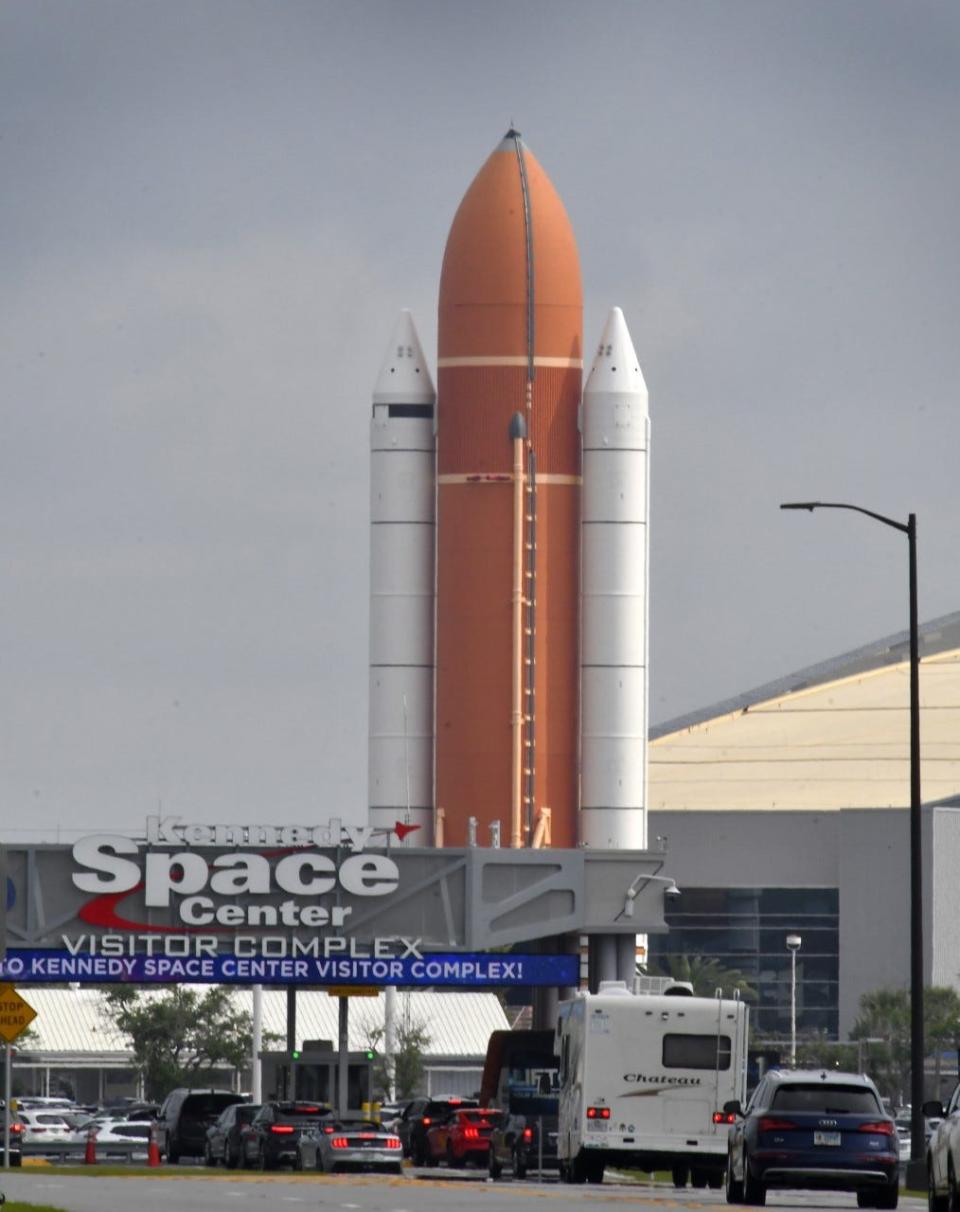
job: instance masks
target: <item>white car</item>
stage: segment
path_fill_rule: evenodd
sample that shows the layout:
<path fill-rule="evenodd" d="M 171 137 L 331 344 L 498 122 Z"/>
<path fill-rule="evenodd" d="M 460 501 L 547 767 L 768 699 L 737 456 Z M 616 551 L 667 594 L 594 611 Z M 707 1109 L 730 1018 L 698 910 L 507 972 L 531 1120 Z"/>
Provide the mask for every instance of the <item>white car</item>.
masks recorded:
<path fill-rule="evenodd" d="M 108 1154 L 113 1149 L 135 1158 L 147 1158 L 152 1126 L 149 1122 L 141 1121 L 114 1120 L 100 1127 L 96 1133 L 95 1148 Z"/>
<path fill-rule="evenodd" d="M 960 1084 L 954 1089 L 945 1109 L 937 1100 L 925 1103 L 923 1109 L 925 1117 L 936 1124 L 927 1140 L 928 1204 L 930 1212 L 943 1212 L 960 1207 Z"/>
<path fill-rule="evenodd" d="M 20 1110 L 18 1113 L 24 1128 L 23 1140 L 35 1144 L 54 1141 L 67 1141 L 71 1139 L 73 1130 L 64 1115 L 50 1111 L 38 1110 Z"/>

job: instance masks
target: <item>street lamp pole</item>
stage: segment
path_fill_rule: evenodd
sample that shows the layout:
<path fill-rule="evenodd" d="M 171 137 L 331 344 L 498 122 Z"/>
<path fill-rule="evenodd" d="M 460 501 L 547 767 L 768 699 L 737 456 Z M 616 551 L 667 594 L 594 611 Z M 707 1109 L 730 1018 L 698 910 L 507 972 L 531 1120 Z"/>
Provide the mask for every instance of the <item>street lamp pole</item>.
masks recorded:
<path fill-rule="evenodd" d="M 790 1065 L 792 1070 L 796 1068 L 796 1010 L 797 1006 L 796 987 L 796 956 L 802 941 L 801 936 L 797 934 L 791 934 L 786 937 L 786 944 L 791 956 L 791 1032 Z"/>
<path fill-rule="evenodd" d="M 911 1025 L 911 1156 L 907 1174 L 907 1185 L 922 1188 L 926 1185 L 924 1154 L 925 1137 L 922 1107 L 924 1096 L 924 1059 L 923 982 L 922 820 L 921 813 L 919 667 L 919 642 L 916 514 L 910 513 L 906 523 L 852 504 L 829 502 L 795 502 L 781 504 L 780 508 L 789 510 L 843 509 L 861 513 L 906 535 L 908 540 L 909 576 L 910 694 L 910 989 Z"/>

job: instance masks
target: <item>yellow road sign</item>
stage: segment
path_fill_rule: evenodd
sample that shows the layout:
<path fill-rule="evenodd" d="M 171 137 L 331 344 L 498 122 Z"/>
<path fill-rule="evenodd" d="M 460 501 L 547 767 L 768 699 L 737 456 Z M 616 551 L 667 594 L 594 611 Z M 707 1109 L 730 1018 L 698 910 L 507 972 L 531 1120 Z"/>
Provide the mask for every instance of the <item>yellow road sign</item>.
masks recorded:
<path fill-rule="evenodd" d="M 25 1000 L 13 986 L 7 983 L 0 985 L 0 1037 L 8 1043 L 14 1042 L 27 1028 L 36 1016 L 36 1012 Z"/>
<path fill-rule="evenodd" d="M 379 988 L 373 987 L 351 986 L 331 986 L 326 989 L 327 995 L 337 997 L 377 997 L 380 991 Z"/>

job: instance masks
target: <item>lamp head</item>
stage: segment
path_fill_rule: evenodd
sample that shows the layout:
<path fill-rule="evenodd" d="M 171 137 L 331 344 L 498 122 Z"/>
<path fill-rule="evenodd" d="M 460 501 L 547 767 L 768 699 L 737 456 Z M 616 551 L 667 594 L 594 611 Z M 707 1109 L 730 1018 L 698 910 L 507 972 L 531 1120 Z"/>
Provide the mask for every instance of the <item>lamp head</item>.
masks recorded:
<path fill-rule="evenodd" d="M 802 942 L 801 936 L 797 934 L 791 934 L 786 937 L 786 945 L 789 950 L 794 952 L 800 949 Z"/>

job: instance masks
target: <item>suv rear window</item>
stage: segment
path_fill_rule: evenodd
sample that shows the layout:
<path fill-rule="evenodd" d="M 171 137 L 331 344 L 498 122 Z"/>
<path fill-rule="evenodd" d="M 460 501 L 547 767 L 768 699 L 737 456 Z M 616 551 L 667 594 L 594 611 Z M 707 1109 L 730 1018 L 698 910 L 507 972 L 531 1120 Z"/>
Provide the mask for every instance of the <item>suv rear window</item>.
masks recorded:
<path fill-rule="evenodd" d="M 435 1117 L 447 1114 L 465 1108 L 473 1108 L 479 1105 L 477 1100 L 471 1099 L 458 1099 L 455 1100 L 431 1101 L 422 1113 L 427 1116 Z"/>
<path fill-rule="evenodd" d="M 864 1087 L 817 1084 L 783 1084 L 775 1091 L 770 1107 L 779 1110 L 835 1114 L 843 1113 L 875 1115 L 882 1112 L 872 1091 Z"/>
<path fill-rule="evenodd" d="M 298 1124 L 309 1124 L 332 1116 L 332 1109 L 322 1104 L 292 1104 L 288 1103 L 277 1105 L 275 1118 L 277 1123 Z"/>
<path fill-rule="evenodd" d="M 237 1096 L 227 1093 L 203 1093 L 189 1095 L 185 1098 L 181 1110 L 181 1115 L 200 1118 L 209 1116 L 216 1117 L 227 1107 L 240 1101 Z"/>

